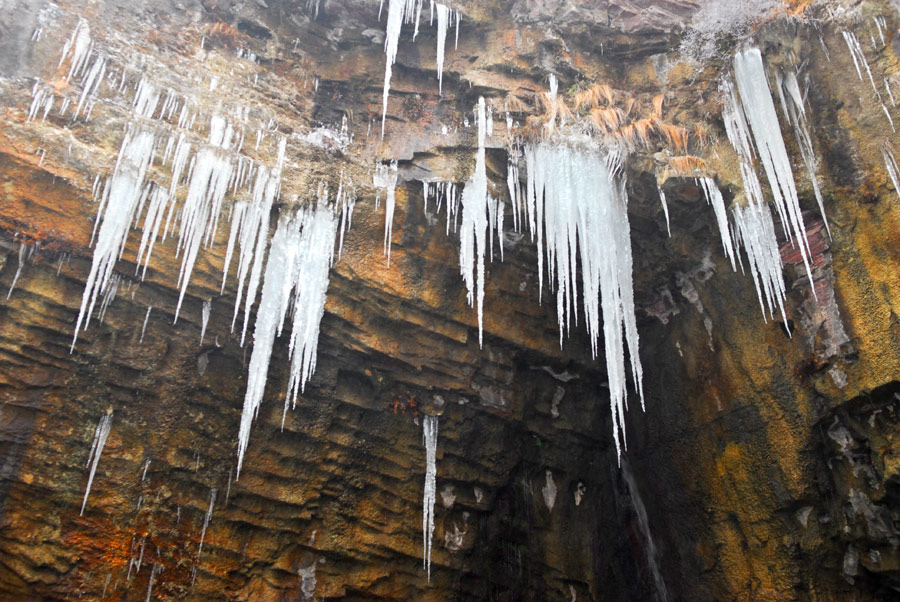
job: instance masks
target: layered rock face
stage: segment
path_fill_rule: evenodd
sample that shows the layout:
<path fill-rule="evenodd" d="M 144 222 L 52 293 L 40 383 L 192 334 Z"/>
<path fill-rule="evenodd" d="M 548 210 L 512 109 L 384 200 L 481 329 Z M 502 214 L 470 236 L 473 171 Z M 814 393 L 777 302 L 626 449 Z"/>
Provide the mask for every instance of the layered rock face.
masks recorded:
<path fill-rule="evenodd" d="M 690 0 L 451 2 L 441 89 L 437 78 L 437 32 L 424 5 L 415 41 L 412 22 L 402 25 L 381 137 L 385 26 L 392 4 L 358 0 L 224 2 L 0 1 L 0 179 L 0 354 L 0 598 L 14 600 L 891 600 L 900 588 L 900 504 L 895 443 L 900 385 L 899 197 L 893 177 L 900 16 L 890 2 L 747 3 L 747 27 L 722 27 L 712 55 L 692 62 L 678 48 L 691 23 L 711 23 L 708 3 Z M 523 144 L 555 140 L 593 114 L 595 138 L 622 142 L 645 405 L 629 390 L 625 455 L 615 454 L 603 344 L 596 359 L 580 316 L 561 346 L 554 291 L 539 291 L 536 242 L 529 230 L 515 231 L 508 176 L 527 186 Z M 253 305 L 242 345 L 243 306 L 233 327 L 239 283 L 235 256 L 222 286 L 234 207 L 252 197 L 254 178 L 278 165 L 278 189 L 262 239 L 266 244 L 281 216 L 347 195 L 357 201 L 332 266 L 312 379 L 282 418 L 291 362 L 288 328 L 274 344 L 263 401 L 254 422 L 238 479 L 236 449 L 259 306 Z M 761 50 L 803 211 L 810 267 L 807 275 L 799 240 L 775 218 L 786 290 L 785 315 L 762 316 L 746 251 L 733 270 L 700 178 L 712 178 L 729 209 L 748 205 L 739 157 L 724 131 L 722 80 L 732 77 L 732 54 L 751 45 Z M 145 272 L 138 260 L 146 219 L 138 214 L 116 265 L 116 289 L 99 299 L 89 325 L 72 342 L 102 223 L 104 187 L 117 172 L 123 138 L 149 131 L 157 146 L 146 180 L 168 190 L 178 136 L 230 159 L 241 173 L 224 196 L 218 224 L 197 255 L 176 322 L 184 256 L 175 231 L 157 239 Z M 491 111 L 484 160 L 489 192 L 504 207 L 503 234 L 486 262 L 483 337 L 460 274 L 460 229 L 427 186 L 444 181 L 462 190 L 475 172 L 478 137 L 474 108 L 482 96 Z M 422 424 L 425 415 L 437 417 L 435 523 L 428 580 L 422 538 L 426 459 Z M 781 84 L 796 72 L 824 208 L 821 212 Z M 85 67 L 70 76 L 83 27 L 90 34 Z M 384 255 L 386 207 L 394 202 L 390 265 Z M 228 123 L 232 143 L 213 145 L 216 116 Z M 175 211 L 180 211 L 189 185 L 174 182 Z M 547 99 L 551 74 L 567 110 Z M 106 444 L 91 450 L 104 419 L 110 420 Z M 394 193 L 382 179 L 397 161 Z M 199 168 L 197 159 L 184 165 L 185 183 Z M 774 192 L 757 164 L 766 199 Z M 640 122 L 654 132 L 640 140 Z"/>

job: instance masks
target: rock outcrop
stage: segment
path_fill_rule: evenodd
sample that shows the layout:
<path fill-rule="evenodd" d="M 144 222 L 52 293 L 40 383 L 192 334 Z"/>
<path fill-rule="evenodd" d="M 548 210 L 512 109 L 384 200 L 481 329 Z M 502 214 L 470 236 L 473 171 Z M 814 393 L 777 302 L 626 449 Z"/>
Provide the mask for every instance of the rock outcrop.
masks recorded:
<path fill-rule="evenodd" d="M 425 6 L 416 40 L 410 23 L 402 30 L 381 139 L 384 22 L 373 0 L 66 2 L 0 0 L 0 292 L 0 424 L 0 598 L 14 600 L 882 600 L 900 592 L 900 470 L 893 444 L 900 407 L 900 199 L 885 159 L 893 150 L 900 15 L 888 1 L 787 2 L 747 30 L 765 58 L 774 94 L 778 75 L 795 68 L 801 80 L 825 211 L 822 216 L 787 117 L 781 123 L 799 192 L 811 257 L 810 279 L 797 248 L 777 226 L 787 289 L 786 324 L 779 316 L 764 322 L 747 264 L 732 270 L 697 176 L 714 177 L 729 206 L 745 203 L 739 161 L 724 132 L 720 84 L 739 39 L 723 37 L 712 60 L 692 64 L 677 48 L 700 0 L 447 2 L 461 17 L 448 34 L 442 92 L 438 92 L 435 31 Z M 214 113 L 230 119 L 246 166 L 276 165 L 281 139 L 287 147 L 273 219 L 346 186 L 358 200 L 332 269 L 314 375 L 282 423 L 289 368 L 287 335 L 275 342 L 265 395 L 237 481 L 235 451 L 252 342 L 231 326 L 237 287 L 233 269 L 220 295 L 232 203 L 249 192 L 228 193 L 215 239 L 199 255 L 176 323 L 181 259 L 174 236 L 157 241 L 144 278 L 135 270 L 143 218 L 136 223 L 116 269 L 119 286 L 69 351 L 91 261 L 101 184 L 113 171 L 129 123 L 158 131 L 160 147 L 174 130 L 202 144 Z M 513 232 L 507 177 L 515 146 L 540 135 L 550 74 L 577 119 L 588 119 L 573 99 L 596 83 L 605 83 L 627 120 L 656 119 L 654 139 L 635 142 L 625 166 L 646 411 L 631 394 L 625 459 L 615 456 L 605 366 L 579 325 L 560 347 L 555 304 L 539 303 L 535 243 L 527 232 Z M 489 192 L 507 206 L 502 262 L 497 249 L 487 267 L 483 347 L 459 270 L 459 237 L 420 181 L 468 181 L 478 139 L 471 110 L 483 96 L 495 115 L 485 154 Z M 423 568 L 422 505 L 425 459 L 421 422 L 424 414 L 439 417 L 435 522 L 430 583 Z M 63 48 L 83 17 L 106 70 L 73 119 L 85 83 L 68 75 Z M 385 193 L 372 184 L 376 161 L 398 161 L 390 266 L 383 255 Z M 83 513 L 88 460 L 97 423 L 111 412 L 112 424 Z M 158 111 L 136 116 L 134 101 L 142 77 L 159 89 Z M 855 62 L 843 32 L 856 32 L 873 77 Z M 172 167 L 159 160 L 148 178 L 167 187 Z M 667 195 L 671 237 L 658 195 Z"/>

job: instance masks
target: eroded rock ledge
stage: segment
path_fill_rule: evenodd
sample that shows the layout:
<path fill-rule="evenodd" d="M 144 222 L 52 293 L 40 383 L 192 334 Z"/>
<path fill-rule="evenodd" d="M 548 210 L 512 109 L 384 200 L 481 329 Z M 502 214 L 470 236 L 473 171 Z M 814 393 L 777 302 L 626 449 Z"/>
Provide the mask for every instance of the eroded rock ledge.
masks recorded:
<path fill-rule="evenodd" d="M 445 234 L 445 214 L 425 205 L 420 179 L 467 181 L 475 160 L 471 109 L 482 95 L 497 115 L 485 158 L 491 193 L 509 205 L 507 114 L 523 131 L 543 111 L 539 101 L 553 73 L 566 99 L 600 81 L 644 114 L 663 93 L 665 120 L 690 132 L 690 151 L 706 160 L 729 205 L 742 201 L 741 171 L 723 130 L 719 84 L 736 40 L 721 39 L 721 57 L 698 66 L 682 62 L 676 48 L 699 1 L 449 2 L 462 15 L 458 46 L 448 39 L 442 95 L 435 75 L 435 33 L 425 18 L 416 42 L 404 28 L 393 76 L 384 139 L 379 137 L 384 58 L 377 2 L 68 2 L 0 2 L 0 89 L 5 110 L 0 126 L 0 291 L 13 291 L 0 307 L 0 593 L 11 599 L 222 600 L 653 600 L 663 580 L 669 600 L 880 600 L 898 591 L 898 508 L 892 446 L 900 365 L 897 199 L 882 154 L 896 138 L 867 79 L 859 79 L 843 33 L 851 30 L 859 39 L 888 115 L 900 118 L 886 92 L 896 84 L 898 14 L 887 1 L 839 2 L 791 15 L 798 3 L 752 29 L 772 76 L 786 65 L 800 69 L 831 237 L 827 233 L 786 120 L 782 122 L 810 242 L 812 285 L 791 243 L 783 240 L 788 322 L 762 320 L 750 276 L 732 270 L 722 251 L 714 216 L 693 178 L 657 179 L 669 161 L 664 143 L 635 151 L 626 163 L 646 412 L 632 398 L 625 465 L 619 468 L 611 438 L 605 369 L 580 328 L 560 347 L 554 306 L 538 303 L 534 241 L 507 231 L 504 261 L 488 263 L 483 349 L 459 274 L 458 236 Z M 219 296 L 227 228 L 199 258 L 178 323 L 173 325 L 180 259 L 172 239 L 158 243 L 144 281 L 134 277 L 137 241 L 132 235 L 117 269 L 124 278 L 101 323 L 95 319 L 69 352 L 91 256 L 95 177 L 111 174 L 141 75 L 192 100 L 201 121 L 214 112 L 242 108 L 243 153 L 255 162 L 273 163 L 281 135 L 289 142 L 277 213 L 312 202 L 320 184 L 353 183 L 358 199 L 351 228 L 331 272 L 315 376 L 281 428 L 288 351 L 285 339 L 275 345 L 267 389 L 240 479 L 234 482 L 235 443 L 250 351 L 231 330 L 234 281 Z M 79 98 L 59 62 L 61 49 L 82 16 L 112 65 L 87 121 L 58 115 L 63 98 Z M 435 543 L 430 584 L 422 567 L 423 413 L 440 416 Z M 372 176 L 376 160 L 399 162 L 391 267 L 383 258 L 384 204 L 376 207 Z M 84 514 L 80 515 L 92 434 L 110 408 L 114 419 Z M 36 83 L 56 96 L 47 118 L 27 119 Z M 659 204 L 658 183 L 668 197 L 672 237 Z M 202 305 L 210 298 L 213 309 L 201 344 Z M 213 488 L 217 497 L 203 535 Z"/>

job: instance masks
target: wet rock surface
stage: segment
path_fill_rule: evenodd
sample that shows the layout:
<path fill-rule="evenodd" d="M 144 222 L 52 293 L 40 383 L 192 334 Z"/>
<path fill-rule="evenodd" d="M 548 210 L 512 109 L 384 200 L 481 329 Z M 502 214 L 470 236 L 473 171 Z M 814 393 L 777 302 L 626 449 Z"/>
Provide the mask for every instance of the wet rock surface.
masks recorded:
<path fill-rule="evenodd" d="M 740 175 L 718 116 L 720 64 L 686 66 L 674 51 L 697 2 L 450 2 L 462 14 L 458 47 L 448 40 L 442 96 L 435 75 L 435 33 L 425 17 L 417 40 L 404 28 L 389 100 L 385 139 L 380 139 L 384 25 L 377 2 L 13 2 L 0 0 L 0 142 L 0 291 L 11 292 L 0 309 L 0 597 L 23 600 L 493 600 L 879 600 L 896 596 L 900 569 L 895 437 L 897 412 L 900 211 L 881 157 L 889 126 L 867 83 L 858 80 L 841 32 L 852 27 L 867 44 L 874 16 L 886 18 L 888 44 L 865 48 L 875 74 L 894 81 L 897 15 L 886 2 L 842 3 L 844 21 L 779 18 L 754 31 L 769 66 L 802 65 L 831 237 L 825 231 L 793 141 L 786 132 L 813 257 L 812 289 L 790 242 L 782 239 L 790 323 L 762 320 L 750 276 L 732 270 L 722 253 L 712 211 L 691 177 L 664 181 L 672 223 L 669 238 L 656 191 L 661 164 L 649 150 L 630 157 L 627 171 L 646 412 L 633 396 L 628 417 L 628 479 L 614 456 L 603 358 L 592 359 L 587 334 L 576 328 L 561 350 L 554 303 L 538 304 L 535 247 L 528 234 L 506 233 L 504 259 L 488 263 L 483 349 L 459 274 L 458 235 L 445 233 L 445 212 L 423 202 L 421 178 L 467 179 L 475 161 L 471 107 L 484 94 L 498 117 L 488 141 L 487 168 L 491 191 L 508 203 L 506 110 L 524 130 L 553 72 L 565 92 L 599 80 L 634 98 L 637 115 L 663 92 L 666 118 L 710 141 L 701 148 L 729 202 L 741 195 Z M 234 481 L 236 439 L 250 350 L 230 328 L 236 287 L 232 276 L 219 296 L 227 230 L 199 257 L 178 323 L 174 324 L 179 259 L 173 239 L 158 243 L 144 281 L 134 275 L 137 241 L 133 231 L 117 269 L 123 279 L 117 296 L 69 350 L 91 256 L 94 177 L 111 173 L 141 75 L 194 100 L 202 139 L 209 113 L 245 108 L 243 154 L 262 163 L 275 159 L 278 134 L 290 139 L 278 211 L 313 202 L 319 183 L 354 182 L 359 199 L 340 259 L 332 267 L 314 377 L 281 427 L 289 361 L 286 337 L 275 344 L 266 393 L 239 480 Z M 112 65 L 88 121 L 58 115 L 61 99 L 79 96 L 57 63 L 79 16 L 89 20 L 93 37 Z M 422 568 L 422 494 L 425 472 L 422 414 L 440 415 L 432 581 Z M 384 198 L 377 209 L 371 175 L 376 159 L 399 160 L 391 267 L 383 258 Z M 113 422 L 83 516 L 79 515 L 94 429 L 110 409 Z M 48 119 L 26 120 L 36 81 L 58 95 Z M 200 343 L 203 302 L 213 299 L 204 342 Z"/>

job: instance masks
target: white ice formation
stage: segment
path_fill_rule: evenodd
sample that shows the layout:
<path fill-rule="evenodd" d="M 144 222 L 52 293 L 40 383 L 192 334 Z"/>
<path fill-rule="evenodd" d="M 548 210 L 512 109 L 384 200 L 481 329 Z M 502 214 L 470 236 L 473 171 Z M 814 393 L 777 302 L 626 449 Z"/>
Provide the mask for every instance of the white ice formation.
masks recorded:
<path fill-rule="evenodd" d="M 561 345 L 564 335 L 577 320 L 578 275 L 581 279 L 582 311 L 595 358 L 601 336 L 601 307 L 603 322 L 602 332 L 609 385 L 614 439 L 619 456 L 625 445 L 624 414 L 627 404 L 625 365 L 625 344 L 628 348 L 632 376 L 643 407 L 642 369 L 639 354 L 632 281 L 632 258 L 626 194 L 621 168 L 622 157 L 617 153 L 599 148 L 588 139 L 571 139 L 560 145 L 544 142 L 527 147 L 525 154 L 528 171 L 526 209 L 537 230 L 540 279 L 543 280 L 542 258 L 546 254 L 549 283 L 556 291 Z"/>
<path fill-rule="evenodd" d="M 112 412 L 110 411 L 101 418 L 95 430 L 94 436 L 90 453 L 85 467 L 90 469 L 80 514 L 83 515 L 99 461 L 108 438 L 112 422 Z"/>
<path fill-rule="evenodd" d="M 423 419 L 423 440 L 426 450 L 426 470 L 423 500 L 423 565 L 426 571 L 428 581 L 430 581 L 431 552 L 434 528 L 434 509 L 436 498 L 436 453 L 438 433 L 438 417 L 429 415 L 425 415 Z"/>

